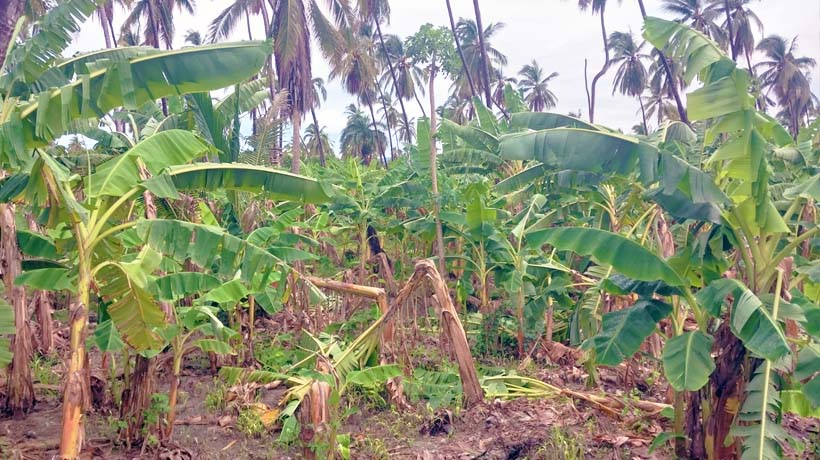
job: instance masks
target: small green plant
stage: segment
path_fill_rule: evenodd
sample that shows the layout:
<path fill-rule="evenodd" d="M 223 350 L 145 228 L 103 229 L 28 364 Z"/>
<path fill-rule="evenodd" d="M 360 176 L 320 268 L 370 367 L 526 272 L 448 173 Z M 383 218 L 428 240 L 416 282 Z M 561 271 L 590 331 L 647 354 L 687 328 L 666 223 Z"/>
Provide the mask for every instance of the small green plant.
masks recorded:
<path fill-rule="evenodd" d="M 241 409 L 236 422 L 236 427 L 240 432 L 249 437 L 256 438 L 261 436 L 266 430 L 265 426 L 258 412 L 252 408 Z"/>
<path fill-rule="evenodd" d="M 389 452 L 387 447 L 382 439 L 365 436 L 367 437 L 357 438 L 353 443 L 353 450 L 355 450 L 357 457 L 362 458 L 376 460 L 385 460 L 389 459 Z"/>
<path fill-rule="evenodd" d="M 205 407 L 209 412 L 218 413 L 223 412 L 226 408 L 227 386 L 223 383 L 219 381 L 215 381 L 214 386 L 206 395 L 204 401 Z"/>
<path fill-rule="evenodd" d="M 530 460 L 584 460 L 585 456 L 585 448 L 582 439 L 577 435 L 570 434 L 555 425 L 550 432 L 550 437 L 527 458 Z"/>
<path fill-rule="evenodd" d="M 169 411 L 169 403 L 168 396 L 164 394 L 155 393 L 151 395 L 151 403 L 144 413 L 144 417 L 143 432 L 146 437 L 146 441 L 150 444 L 152 427 L 159 427 L 162 420 L 164 420 Z"/>
<path fill-rule="evenodd" d="M 59 358 L 51 356 L 44 356 L 37 354 L 32 361 L 32 377 L 33 381 L 38 382 L 44 385 L 53 385 L 55 386 L 60 384 L 60 376 L 55 371 L 61 363 L 60 362 Z M 48 395 L 57 396 L 60 392 L 55 390 L 46 389 L 42 391 Z"/>

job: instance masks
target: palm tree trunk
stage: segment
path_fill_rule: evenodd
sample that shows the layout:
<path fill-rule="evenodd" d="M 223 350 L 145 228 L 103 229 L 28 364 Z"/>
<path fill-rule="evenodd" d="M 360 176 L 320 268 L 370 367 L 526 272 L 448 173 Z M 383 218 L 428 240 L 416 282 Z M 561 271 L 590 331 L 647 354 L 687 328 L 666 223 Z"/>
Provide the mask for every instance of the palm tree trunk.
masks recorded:
<path fill-rule="evenodd" d="M 380 22 L 373 10 L 372 15 L 373 20 L 375 23 L 377 32 L 380 42 L 381 47 L 388 65 L 393 83 L 400 105 L 408 139 L 411 136 L 409 128 L 409 123 L 405 107 L 403 101 L 403 95 L 400 90 L 397 80 L 394 67 L 384 41 L 380 26 Z"/>
<path fill-rule="evenodd" d="M 429 80 L 430 116 L 430 167 L 432 192 L 434 203 L 433 207 L 436 229 L 436 249 L 438 261 L 438 269 L 443 279 L 446 279 L 445 264 L 445 258 L 443 238 L 443 232 L 440 214 L 439 191 L 437 177 L 437 147 L 435 138 L 436 134 L 436 115 L 435 92 L 434 83 L 436 71 L 435 62 L 435 55 L 431 60 Z"/>
<path fill-rule="evenodd" d="M 28 413 L 34 404 L 34 391 L 30 367 L 30 363 L 33 353 L 31 334 L 28 322 L 28 314 L 25 291 L 22 286 L 16 286 L 14 280 L 22 273 L 21 264 L 22 257 L 18 245 L 14 209 L 14 204 L 1 204 L 0 209 L 0 251 L 2 259 L 2 271 L 6 295 L 14 311 L 15 334 L 12 340 L 12 361 L 9 367 L 6 394 L 5 410 L 18 418 Z"/>
<path fill-rule="evenodd" d="M 733 61 L 737 59 L 737 51 L 735 43 L 734 31 L 732 17 L 730 8 L 728 0 L 724 0 L 724 11 L 726 16 L 727 24 L 727 29 L 730 49 Z"/>
<path fill-rule="evenodd" d="M 249 41 L 253 41 L 253 38 L 251 28 L 251 23 L 249 13 L 250 12 L 246 9 L 245 11 L 246 23 Z"/>
<path fill-rule="evenodd" d="M 426 117 L 427 115 L 423 105 L 419 97 L 418 96 L 417 92 L 414 92 L 414 96 L 417 102 L 422 113 L 423 117 Z"/>
<path fill-rule="evenodd" d="M 369 96 L 366 101 L 371 115 L 372 124 L 373 128 L 373 135 L 374 141 L 376 145 L 381 159 L 385 168 L 387 169 L 388 165 L 382 144 L 379 140 L 378 135 L 378 129 L 374 110 L 372 105 Z"/>
<path fill-rule="evenodd" d="M 456 32 L 456 28 L 452 11 L 450 0 L 446 0 L 451 30 L 461 62 L 462 62 L 463 70 L 467 79 L 471 92 L 471 96 L 475 98 L 477 94 L 474 83 L 468 69 L 465 57 Z M 424 112 L 423 108 L 421 112 Z"/>
<path fill-rule="evenodd" d="M 103 33 L 104 37 L 105 43 L 106 48 L 112 48 L 112 41 L 111 37 L 108 32 L 108 25 L 109 21 L 108 16 L 107 6 L 108 5 L 104 4 L 99 7 L 98 11 L 99 19 Z"/>
<path fill-rule="evenodd" d="M 388 109 L 384 95 L 382 91 L 377 82 L 376 83 L 376 87 L 378 88 L 383 108 L 385 115 L 385 122 L 387 129 L 387 136 L 389 141 L 391 157 L 391 161 L 395 159 L 395 153 L 392 133 L 390 119 L 388 115 Z"/>
<path fill-rule="evenodd" d="M 17 21 L 22 15 L 25 3 L 23 0 L 10 0 L 0 3 L 0 66 L 4 63 L 8 46 L 12 39 L 15 27 Z"/>
<path fill-rule="evenodd" d="M 594 76 L 590 87 L 589 108 L 589 113 L 590 123 L 594 123 L 594 115 L 596 96 L 596 90 L 597 84 L 601 77 L 606 73 L 609 68 L 610 62 L 610 57 L 608 45 L 608 40 L 605 21 L 605 5 L 599 10 L 600 23 L 603 45 L 605 53 L 605 61 L 600 71 Z"/>
<path fill-rule="evenodd" d="M 672 71 L 667 58 L 661 50 L 658 51 L 661 63 L 667 75 L 673 97 L 676 103 L 676 107 L 681 121 L 688 125 L 690 125 L 687 114 L 681 99 L 676 82 L 677 80 Z M 647 15 L 646 9 L 643 0 L 638 0 L 639 5 L 643 19 L 646 19 Z"/>
<path fill-rule="evenodd" d="M 643 101 L 641 95 L 638 95 L 638 98 L 641 110 L 643 126 L 644 128 L 644 135 L 649 135 L 647 122 L 645 109 Z"/>
<path fill-rule="evenodd" d="M 318 140 L 318 150 L 320 163 L 322 167 L 326 167 L 326 161 L 324 149 L 323 142 L 321 135 L 321 131 L 319 127 L 315 110 L 312 106 L 311 108 L 311 113 L 314 125 L 316 129 L 316 133 Z"/>
<path fill-rule="evenodd" d="M 482 69 L 482 73 L 484 81 L 484 90 L 487 107 L 491 108 L 492 100 L 490 88 L 490 76 L 489 72 L 490 64 L 487 55 L 485 42 L 483 25 L 480 11 L 479 0 L 473 0 L 474 7 L 478 32 L 479 43 L 481 48 Z"/>
<path fill-rule="evenodd" d="M 292 125 L 293 131 L 292 154 L 292 159 L 291 172 L 298 175 L 300 171 L 301 153 L 301 114 L 294 108 L 292 111 Z"/>

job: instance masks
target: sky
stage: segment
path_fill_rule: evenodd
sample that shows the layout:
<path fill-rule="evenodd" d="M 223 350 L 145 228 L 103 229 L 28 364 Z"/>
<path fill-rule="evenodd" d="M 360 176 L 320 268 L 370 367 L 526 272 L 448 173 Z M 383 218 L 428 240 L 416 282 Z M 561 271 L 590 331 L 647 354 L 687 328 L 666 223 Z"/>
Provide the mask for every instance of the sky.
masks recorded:
<path fill-rule="evenodd" d="M 559 113 L 578 112 L 587 116 L 584 82 L 584 60 L 588 59 L 590 79 L 601 66 L 604 59 L 598 18 L 577 8 L 577 0 L 481 0 L 482 19 L 485 25 L 495 21 L 506 24 L 492 41 L 492 45 L 508 56 L 508 65 L 502 70 L 506 76 L 515 76 L 523 65 L 535 60 L 549 73 L 558 72 L 559 76 L 551 82 L 550 88 L 558 96 L 558 106 L 551 110 Z M 764 23 L 763 35 L 779 34 L 789 39 L 798 36 L 798 55 L 812 57 L 820 63 L 820 0 L 752 0 L 751 7 Z M 383 27 L 383 32 L 405 37 L 414 33 L 425 23 L 443 26 L 449 25 L 445 0 L 391 0 L 391 23 Z M 627 131 L 640 120 L 639 107 L 635 99 L 612 93 L 612 80 L 615 72 L 611 69 L 598 83 L 595 122 Z M 345 124 L 344 108 L 354 100 L 335 82 L 327 82 L 328 99 L 317 112 L 320 125 L 325 126 L 331 140 L 338 148 L 338 137 Z M 176 32 L 175 47 L 183 46 L 183 35 L 188 30 L 196 30 L 205 35 L 208 25 L 219 12 L 230 4 L 232 0 L 196 0 L 196 14 L 175 13 Z M 637 0 L 625 0 L 620 3 L 610 2 L 605 16 L 608 31 L 631 31 L 639 36 L 642 22 Z M 99 23 L 89 21 L 78 34 L 68 54 L 80 51 L 91 51 L 104 46 Z M 473 2 L 469 0 L 450 0 L 456 17 L 474 18 Z M 312 69 L 314 76 L 327 79 L 329 68 L 314 46 Z M 644 0 L 649 14 L 672 19 L 661 8 L 662 0 Z M 437 100 L 440 105 L 447 96 L 450 82 L 440 79 L 436 85 Z M 815 93 L 820 94 L 820 65 L 812 72 L 812 86 Z M 262 38 L 264 29 L 260 20 L 251 23 L 254 39 Z M 413 101 L 405 104 L 410 118 L 421 115 L 418 105 Z M 247 29 L 242 25 L 231 39 L 247 40 Z M 119 10 L 115 15 L 115 28 L 123 21 L 125 13 Z"/>

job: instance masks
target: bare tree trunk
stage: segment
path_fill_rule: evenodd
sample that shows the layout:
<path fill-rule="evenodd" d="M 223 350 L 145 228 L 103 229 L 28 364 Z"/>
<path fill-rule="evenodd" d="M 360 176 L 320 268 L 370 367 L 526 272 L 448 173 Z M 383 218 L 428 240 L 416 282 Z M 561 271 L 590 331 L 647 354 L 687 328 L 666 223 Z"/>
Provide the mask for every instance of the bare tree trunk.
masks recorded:
<path fill-rule="evenodd" d="M 590 123 L 594 123 L 594 116 L 596 96 L 596 88 L 598 82 L 608 70 L 610 65 L 610 57 L 608 45 L 608 40 L 605 21 L 605 6 L 599 10 L 600 23 L 603 45 L 605 53 L 605 61 L 600 71 L 594 76 L 590 87 L 589 108 L 589 115 Z"/>
<path fill-rule="evenodd" d="M 108 14 L 107 5 L 103 4 L 98 9 L 98 13 L 101 26 L 103 33 L 106 48 L 112 48 L 112 38 L 109 34 L 108 29 L 109 19 Z"/>
<path fill-rule="evenodd" d="M 323 142 L 321 135 L 321 131 L 318 123 L 316 114 L 315 109 L 311 106 L 311 113 L 314 125 L 316 129 L 316 132 L 318 143 L 319 158 L 321 166 L 324 167 L 326 166 L 326 161 Z"/>
<path fill-rule="evenodd" d="M 8 46 L 12 39 L 16 23 L 23 13 L 25 2 L 22 0 L 5 0 L 0 3 L 0 65 L 2 65 L 5 59 Z"/>
<path fill-rule="evenodd" d="M 641 110 L 643 127 L 644 129 L 644 134 L 649 135 L 647 122 L 645 109 L 641 95 L 639 93 L 638 98 Z"/>
<path fill-rule="evenodd" d="M 385 168 L 389 168 L 387 162 L 383 147 L 378 137 L 378 129 L 374 110 L 371 102 L 368 97 L 367 103 L 371 116 L 372 123 L 373 129 L 373 135 L 374 141 L 376 145 L 381 159 Z"/>
<path fill-rule="evenodd" d="M 401 108 L 407 136 L 409 139 L 411 135 L 409 127 L 409 123 L 405 107 L 403 101 L 403 95 L 398 84 L 392 60 L 390 57 L 384 41 L 380 26 L 380 22 L 373 11 L 372 16 L 375 23 L 378 36 L 380 41 L 381 47 L 387 61 L 391 76 Z"/>
<path fill-rule="evenodd" d="M 486 103 L 489 109 L 492 105 L 492 99 L 490 89 L 490 76 L 489 72 L 490 64 L 487 56 L 484 36 L 484 32 L 479 3 L 479 0 L 473 0 L 473 3 L 475 12 L 477 29 L 480 47 L 481 47 L 482 71 L 483 78 L 485 83 L 484 88 Z"/>
<path fill-rule="evenodd" d="M 292 157 L 291 172 L 298 175 L 300 171 L 301 153 L 301 113 L 294 107 L 292 110 L 292 126 L 293 130 L 292 153 Z"/>
<path fill-rule="evenodd" d="M 14 311 L 15 331 L 11 346 L 13 356 L 8 371 L 5 410 L 18 418 L 23 416 L 31 410 L 35 402 L 33 385 L 30 367 L 30 363 L 33 353 L 31 334 L 28 322 L 28 312 L 25 289 L 21 286 L 16 286 L 14 280 L 22 273 L 21 264 L 22 257 L 17 242 L 17 234 L 15 225 L 14 204 L 1 204 L 0 209 L 0 249 L 2 260 L 2 271 L 6 295 Z"/>
<path fill-rule="evenodd" d="M 456 32 L 456 28 L 452 11 L 450 0 L 446 0 L 451 30 L 461 62 L 462 62 L 463 70 L 467 79 L 471 92 L 472 98 L 477 96 L 476 89 L 472 78 L 469 72 L 464 54 Z"/>
<path fill-rule="evenodd" d="M 436 117 L 435 92 L 434 82 L 436 73 L 435 60 L 434 55 L 430 65 L 429 88 L 430 108 L 431 112 L 430 117 L 430 169 L 434 204 L 433 208 L 436 228 L 436 249 L 438 261 L 438 268 L 440 273 L 445 274 L 446 265 L 445 260 L 442 225 L 440 217 L 440 212 L 439 193 L 437 177 L 437 147 L 435 138 L 436 134 Z"/>
<path fill-rule="evenodd" d="M 422 113 L 423 118 L 424 117 L 427 117 L 426 110 L 425 110 L 422 102 L 418 96 L 417 92 L 414 92 L 414 96 L 419 107 Z"/>
<path fill-rule="evenodd" d="M 730 49 L 733 61 L 737 59 L 737 50 L 735 42 L 734 30 L 731 11 L 730 6 L 728 0 L 724 0 L 724 10 L 726 18 L 727 24 L 727 30 L 729 42 Z"/>

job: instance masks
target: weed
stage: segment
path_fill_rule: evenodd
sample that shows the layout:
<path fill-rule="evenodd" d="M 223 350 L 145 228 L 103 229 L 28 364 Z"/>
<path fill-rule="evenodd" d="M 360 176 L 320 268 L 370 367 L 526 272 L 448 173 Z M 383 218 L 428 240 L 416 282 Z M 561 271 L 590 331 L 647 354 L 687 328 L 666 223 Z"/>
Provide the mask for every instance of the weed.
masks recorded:
<path fill-rule="evenodd" d="M 382 439 L 365 436 L 367 437 L 356 438 L 352 447 L 355 450 L 357 458 L 372 460 L 385 460 L 389 459 L 389 452 L 387 447 Z"/>
<path fill-rule="evenodd" d="M 554 426 L 550 433 L 550 437 L 529 456 L 527 458 L 530 460 L 584 460 L 585 456 L 585 448 L 582 439 L 577 435 L 572 435 L 561 429 L 560 427 Z"/>
<path fill-rule="evenodd" d="M 58 369 L 61 363 L 58 357 L 50 356 L 44 356 L 36 354 L 32 362 L 32 377 L 33 381 L 46 385 L 60 385 L 60 377 L 54 369 Z M 43 391 L 49 395 L 58 395 L 58 392 L 53 390 L 45 390 Z"/>
<path fill-rule="evenodd" d="M 146 442 L 150 442 L 150 435 L 149 437 L 151 427 L 159 426 L 161 422 L 169 411 L 169 403 L 168 396 L 164 394 L 155 393 L 151 395 L 151 403 L 144 413 L 144 418 L 143 431 L 146 436 Z"/>
<path fill-rule="evenodd" d="M 225 384 L 219 381 L 215 380 L 214 386 L 206 395 L 204 400 L 205 408 L 210 412 L 217 413 L 221 413 L 226 409 L 227 387 Z"/>
<path fill-rule="evenodd" d="M 240 411 L 239 415 L 236 422 L 236 428 L 242 433 L 249 437 L 258 438 L 267 430 L 257 411 L 252 408 L 247 408 Z"/>

